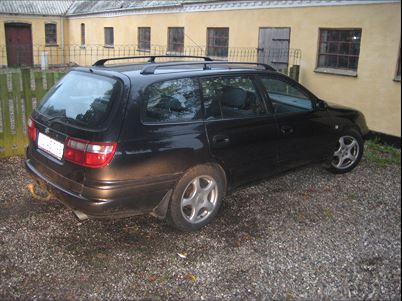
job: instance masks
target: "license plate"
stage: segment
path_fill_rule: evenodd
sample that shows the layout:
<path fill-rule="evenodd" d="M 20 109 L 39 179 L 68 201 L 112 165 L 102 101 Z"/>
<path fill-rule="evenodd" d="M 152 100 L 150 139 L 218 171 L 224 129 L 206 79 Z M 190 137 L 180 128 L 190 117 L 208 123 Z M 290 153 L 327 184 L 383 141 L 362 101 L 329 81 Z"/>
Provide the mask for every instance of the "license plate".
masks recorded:
<path fill-rule="evenodd" d="M 38 148 L 39 148 L 61 160 L 63 156 L 64 148 L 64 144 L 61 143 L 41 133 L 39 133 L 38 140 Z"/>

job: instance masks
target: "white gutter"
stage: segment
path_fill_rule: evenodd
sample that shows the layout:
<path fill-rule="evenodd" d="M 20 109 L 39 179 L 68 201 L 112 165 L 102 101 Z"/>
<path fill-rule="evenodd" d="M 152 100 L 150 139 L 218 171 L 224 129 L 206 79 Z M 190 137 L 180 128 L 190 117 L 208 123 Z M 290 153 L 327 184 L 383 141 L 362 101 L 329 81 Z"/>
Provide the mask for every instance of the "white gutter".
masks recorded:
<path fill-rule="evenodd" d="M 75 0 L 73 0 L 70 5 L 61 17 L 61 53 L 62 57 L 61 60 L 61 64 L 64 65 L 65 63 L 65 59 L 64 55 L 65 51 L 64 50 L 65 46 L 64 35 L 64 20 L 66 17 L 69 11 L 73 4 L 74 4 Z"/>
<path fill-rule="evenodd" d="M 64 39 L 64 16 L 62 16 L 60 17 L 61 21 L 61 63 L 63 66 L 65 62 L 64 53 L 65 42 Z"/>

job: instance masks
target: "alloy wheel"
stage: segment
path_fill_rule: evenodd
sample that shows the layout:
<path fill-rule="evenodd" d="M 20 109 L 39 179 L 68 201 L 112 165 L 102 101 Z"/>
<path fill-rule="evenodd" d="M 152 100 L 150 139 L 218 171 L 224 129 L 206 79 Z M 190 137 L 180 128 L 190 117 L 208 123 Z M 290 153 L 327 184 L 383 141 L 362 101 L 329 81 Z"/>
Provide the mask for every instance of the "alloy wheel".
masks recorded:
<path fill-rule="evenodd" d="M 184 191 L 181 200 L 181 211 L 184 218 L 190 223 L 195 224 L 199 223 L 207 219 L 215 209 L 217 204 L 218 196 L 218 186 L 216 182 L 212 177 L 208 176 L 198 176 L 190 182 Z"/>
<path fill-rule="evenodd" d="M 360 152 L 360 146 L 356 138 L 349 136 L 342 136 L 339 140 L 337 149 L 334 154 L 332 164 L 336 169 L 343 170 L 347 169 L 354 165 L 359 158 Z"/>

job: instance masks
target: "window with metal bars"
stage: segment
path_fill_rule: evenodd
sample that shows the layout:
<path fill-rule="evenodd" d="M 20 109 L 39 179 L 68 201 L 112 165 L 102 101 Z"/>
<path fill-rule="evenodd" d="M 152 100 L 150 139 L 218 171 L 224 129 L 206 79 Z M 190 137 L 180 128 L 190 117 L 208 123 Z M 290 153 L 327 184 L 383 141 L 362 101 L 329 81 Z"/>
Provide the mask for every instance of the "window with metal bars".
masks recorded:
<path fill-rule="evenodd" d="M 110 46 L 108 47 L 114 46 L 114 28 L 112 27 L 105 27 L 104 30 L 105 46 Z"/>
<path fill-rule="evenodd" d="M 229 35 L 229 28 L 208 28 L 207 31 L 207 48 L 208 56 L 223 57 L 228 57 Z"/>
<path fill-rule="evenodd" d="M 83 23 L 81 23 L 81 44 L 83 47 L 86 43 L 85 28 L 85 24 Z"/>
<path fill-rule="evenodd" d="M 142 50 L 149 51 L 151 47 L 151 28 L 149 27 L 138 27 L 138 46 L 140 50 Z"/>
<path fill-rule="evenodd" d="M 168 52 L 184 53 L 184 27 L 169 27 L 168 30 Z"/>
<path fill-rule="evenodd" d="M 397 67 L 396 77 L 395 79 L 399 81 L 401 81 L 401 49 L 400 47 L 399 53 Z"/>
<path fill-rule="evenodd" d="M 319 53 L 318 62 L 318 68 L 330 68 L 357 71 L 360 52 L 361 39 L 362 33 L 362 29 L 320 29 Z"/>
<path fill-rule="evenodd" d="M 57 25 L 53 23 L 47 23 L 49 24 L 45 24 L 45 41 L 46 45 L 57 45 Z"/>

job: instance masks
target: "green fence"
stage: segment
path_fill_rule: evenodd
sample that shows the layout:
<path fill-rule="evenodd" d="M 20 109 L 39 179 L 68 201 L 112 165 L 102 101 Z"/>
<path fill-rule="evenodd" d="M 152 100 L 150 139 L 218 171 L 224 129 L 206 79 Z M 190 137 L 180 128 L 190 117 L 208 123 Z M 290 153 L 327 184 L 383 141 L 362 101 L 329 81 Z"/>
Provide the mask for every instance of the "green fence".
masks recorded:
<path fill-rule="evenodd" d="M 23 155 L 28 141 L 26 127 L 26 121 L 30 115 L 33 109 L 41 100 L 45 94 L 54 84 L 58 79 L 64 75 L 64 72 L 48 72 L 35 71 L 28 69 L 23 69 L 19 70 L 13 70 L 6 73 L 0 74 L 0 108 L 1 112 L 0 117 L 0 158 L 15 155 Z"/>

